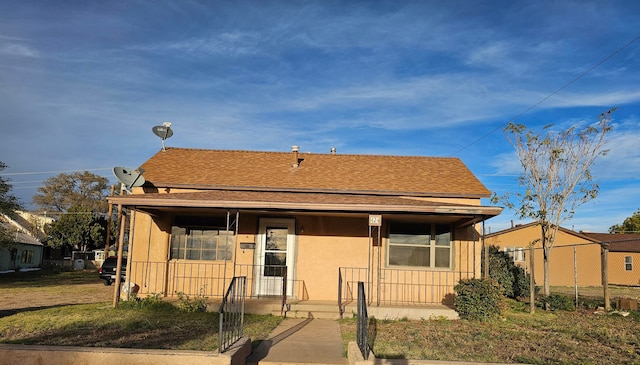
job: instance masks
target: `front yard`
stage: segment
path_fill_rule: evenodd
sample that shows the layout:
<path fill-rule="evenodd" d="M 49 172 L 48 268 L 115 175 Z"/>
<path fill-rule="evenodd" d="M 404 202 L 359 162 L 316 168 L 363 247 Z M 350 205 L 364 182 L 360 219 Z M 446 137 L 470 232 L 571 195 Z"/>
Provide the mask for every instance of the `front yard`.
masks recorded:
<path fill-rule="evenodd" d="M 124 305 L 116 309 L 112 308 L 113 286 L 104 286 L 95 271 L 50 273 L 34 272 L 0 275 L 0 343 L 110 347 L 174 349 L 211 351 L 218 348 L 218 312 L 184 312 L 167 303 L 143 309 L 128 308 Z M 280 317 L 249 315 L 245 319 L 245 334 L 254 341 L 254 345 L 266 338 L 281 321 Z"/>
<path fill-rule="evenodd" d="M 529 314 L 525 304 L 511 302 L 511 308 L 502 320 L 489 322 L 451 321 L 438 318 L 425 319 L 418 321 L 376 321 L 374 351 L 377 357 L 388 358 L 447 360 L 451 361 L 516 362 L 539 364 L 640 364 L 640 313 L 634 312 L 628 316 L 597 314 L 593 311 L 559 312 Z M 0 276 L 0 343 L 10 343 L 111 347 L 179 349 L 211 351 L 217 347 L 218 316 L 216 312 L 183 312 L 164 304 L 142 310 L 122 307 L 115 309 L 110 306 L 114 287 L 106 287 L 99 281 L 95 272 L 64 272 L 60 273 L 25 273 Z M 280 321 L 280 317 L 247 315 L 245 321 L 245 334 L 253 339 L 254 345 L 266 338 Z M 355 340 L 355 320 L 349 319 L 340 321 L 344 342 Z"/>
<path fill-rule="evenodd" d="M 456 321 L 434 319 L 418 321 L 377 321 L 374 348 L 377 357 L 387 358 L 509 363 L 515 362 L 533 364 L 640 364 L 640 313 L 636 312 L 629 316 L 596 314 L 592 311 L 564 312 L 537 312 L 533 315 L 525 312 L 525 308 L 517 309 L 512 308 L 502 320 L 488 322 Z M 354 320 L 345 320 L 340 324 L 345 340 L 355 340 L 356 325 Z"/>

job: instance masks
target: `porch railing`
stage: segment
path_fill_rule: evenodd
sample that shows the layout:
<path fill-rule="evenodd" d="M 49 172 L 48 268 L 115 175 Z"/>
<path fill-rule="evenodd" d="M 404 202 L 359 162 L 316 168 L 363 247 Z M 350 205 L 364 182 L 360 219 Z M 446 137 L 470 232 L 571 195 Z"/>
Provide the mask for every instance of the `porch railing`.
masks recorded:
<path fill-rule="evenodd" d="M 460 279 L 473 277 L 473 273 L 447 270 L 419 270 L 388 268 L 380 268 L 380 276 L 376 273 L 375 278 L 371 278 L 368 268 L 340 267 L 338 277 L 338 304 L 342 313 L 346 305 L 355 301 L 357 293 L 357 283 L 363 281 L 367 295 L 368 304 L 404 305 L 411 304 L 447 304 L 453 300 L 454 287 Z"/>
<path fill-rule="evenodd" d="M 338 274 L 338 304 L 341 317 L 342 317 L 346 305 L 357 299 L 357 290 L 358 282 L 363 282 L 365 286 L 365 291 L 368 286 L 369 280 L 369 270 L 366 268 L 344 267 L 340 267 Z"/>
<path fill-rule="evenodd" d="M 227 350 L 237 341 L 243 336 L 244 314 L 244 305 L 246 293 L 246 277 L 234 277 L 231 282 L 227 291 L 223 297 L 222 302 L 219 308 L 219 352 L 221 353 Z"/>
<path fill-rule="evenodd" d="M 215 262 L 165 261 L 160 262 L 138 261 L 132 261 L 129 280 L 139 285 L 141 294 L 148 294 L 159 293 L 170 297 L 180 293 L 188 295 L 203 295 L 209 298 L 222 298 L 226 289 L 234 276 L 242 276 L 246 278 L 247 298 L 254 298 L 271 299 L 295 298 L 299 300 L 308 300 L 308 293 L 304 281 L 300 280 L 292 280 L 287 274 L 287 266 L 279 265 L 262 265 L 240 264 L 226 263 Z M 286 299 L 284 300 L 283 309 L 286 305 Z"/>

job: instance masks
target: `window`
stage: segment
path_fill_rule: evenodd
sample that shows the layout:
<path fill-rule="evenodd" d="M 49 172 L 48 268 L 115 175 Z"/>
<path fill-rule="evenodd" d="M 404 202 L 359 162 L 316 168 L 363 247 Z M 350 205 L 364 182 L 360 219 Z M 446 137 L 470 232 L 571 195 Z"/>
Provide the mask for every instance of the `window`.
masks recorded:
<path fill-rule="evenodd" d="M 524 262 L 525 260 L 525 249 L 521 247 L 506 247 L 502 250 L 507 253 L 511 259 L 515 262 Z"/>
<path fill-rule="evenodd" d="M 32 250 L 23 250 L 21 254 L 21 263 L 23 263 L 32 264 L 33 262 L 34 255 L 34 251 Z"/>
<path fill-rule="evenodd" d="M 451 231 L 449 226 L 423 223 L 409 223 L 391 222 L 390 227 L 387 263 L 390 266 L 406 266 L 436 268 L 451 268 Z"/>
<path fill-rule="evenodd" d="M 232 251 L 234 239 L 234 232 L 226 230 L 226 218 L 218 217 L 198 217 L 176 217 L 171 234 L 171 259 L 198 260 L 228 260 L 232 258 Z"/>
<path fill-rule="evenodd" d="M 632 271 L 633 269 L 632 260 L 632 256 L 625 256 L 624 260 L 625 262 L 625 270 L 628 271 Z"/>

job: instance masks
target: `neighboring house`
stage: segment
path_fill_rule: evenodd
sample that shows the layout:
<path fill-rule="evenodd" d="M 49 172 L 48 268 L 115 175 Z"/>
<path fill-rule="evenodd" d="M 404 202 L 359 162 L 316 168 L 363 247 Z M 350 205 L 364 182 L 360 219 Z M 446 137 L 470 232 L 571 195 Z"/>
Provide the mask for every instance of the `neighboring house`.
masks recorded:
<path fill-rule="evenodd" d="M 0 219 L 0 224 L 9 235 L 9 241 L 0 243 L 0 272 L 41 267 L 42 262 L 43 244 L 15 221 L 3 215 Z"/>
<path fill-rule="evenodd" d="M 46 236 L 44 229 L 45 226 L 54 222 L 54 218 L 49 216 L 32 212 L 24 211 L 16 211 L 16 216 L 14 220 L 18 224 L 24 229 L 31 235 L 41 240 L 45 238 Z"/>
<path fill-rule="evenodd" d="M 576 273 L 578 286 L 602 286 L 602 266 L 601 243 L 612 242 L 609 246 L 608 272 L 610 284 L 635 285 L 640 284 L 640 269 L 632 264 L 640 262 L 640 235 L 604 234 L 577 232 L 560 227 L 550 257 L 550 286 L 572 286 L 576 284 Z M 528 269 L 530 265 L 529 256 L 529 247 L 535 240 L 534 263 L 534 277 L 537 284 L 542 285 L 544 276 L 542 244 L 538 240 L 541 234 L 540 226 L 535 223 L 520 225 L 498 232 L 486 234 L 484 238 L 486 244 L 496 246 L 510 255 L 516 263 Z"/>
<path fill-rule="evenodd" d="M 584 235 L 594 240 L 603 244 L 607 244 L 608 250 L 608 280 L 609 284 L 624 285 L 640 285 L 640 234 L 623 234 L 593 233 L 582 232 Z"/>
<path fill-rule="evenodd" d="M 480 276 L 481 237 L 478 230 L 483 221 L 499 214 L 502 208 L 481 205 L 481 198 L 488 198 L 490 193 L 458 158 L 415 157 L 302 153 L 295 146 L 290 153 L 169 148 L 156 154 L 142 165 L 146 183 L 128 195 L 110 197 L 109 202 L 130 209 L 128 280 L 140 286 L 140 293 L 160 293 L 171 297 L 178 292 L 220 297 L 233 276 L 247 276 L 250 297 L 275 297 L 283 295 L 300 300 L 325 301 L 352 300 L 357 281 L 366 282 L 370 301 L 381 303 L 443 303 L 451 300 L 454 287 L 460 279 Z"/>

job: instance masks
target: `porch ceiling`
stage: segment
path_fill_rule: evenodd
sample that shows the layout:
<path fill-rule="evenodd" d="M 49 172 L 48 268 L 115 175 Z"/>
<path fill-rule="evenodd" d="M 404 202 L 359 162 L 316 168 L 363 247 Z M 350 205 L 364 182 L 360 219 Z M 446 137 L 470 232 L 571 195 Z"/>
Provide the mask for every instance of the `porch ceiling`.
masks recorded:
<path fill-rule="evenodd" d="M 479 216 L 485 219 L 501 214 L 502 208 L 489 206 L 454 204 L 415 199 L 410 197 L 340 194 L 300 193 L 249 191 L 230 191 L 212 190 L 212 191 L 181 193 L 151 193 L 109 197 L 109 202 L 113 204 L 121 204 L 126 207 L 134 207 L 139 210 L 156 211 L 166 211 L 184 208 L 204 208 L 310 212 L 356 213 L 391 214 L 424 214 L 444 216 L 450 216 L 453 222 L 458 221 L 476 220 Z"/>

